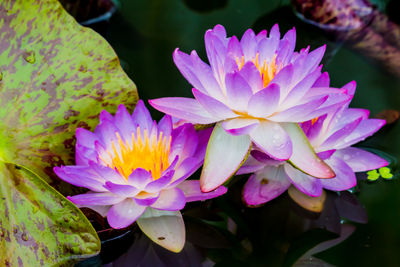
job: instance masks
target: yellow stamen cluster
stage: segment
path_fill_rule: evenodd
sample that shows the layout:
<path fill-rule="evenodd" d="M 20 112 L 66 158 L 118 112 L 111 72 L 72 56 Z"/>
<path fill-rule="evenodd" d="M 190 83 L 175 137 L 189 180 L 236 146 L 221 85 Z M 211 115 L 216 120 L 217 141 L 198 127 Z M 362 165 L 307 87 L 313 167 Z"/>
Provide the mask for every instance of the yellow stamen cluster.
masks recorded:
<path fill-rule="evenodd" d="M 258 52 L 254 60 L 252 61 L 260 72 L 260 74 L 263 80 L 263 87 L 265 88 L 275 76 L 279 69 L 277 65 L 276 64 L 276 56 L 273 58 L 271 62 L 265 62 L 267 61 L 262 62 L 262 65 L 260 64 L 259 59 L 259 54 Z M 238 58 L 236 59 L 239 70 L 245 65 L 244 59 L 243 55 L 240 59 Z"/>
<path fill-rule="evenodd" d="M 136 137 L 132 132 L 132 148 L 128 142 L 124 142 L 117 132 L 116 135 L 118 139 L 117 143 L 112 142 L 113 154 L 109 150 L 108 153 L 112 160 L 112 164 L 106 164 L 111 168 L 115 168 L 127 179 L 134 169 L 142 168 L 152 173 L 153 179 L 159 179 L 163 171 L 169 167 L 169 162 L 168 158 L 170 150 L 171 141 L 171 137 L 163 136 L 162 132 L 157 136 L 153 135 L 149 138 L 147 130 L 143 130 L 145 136 L 141 136 L 140 127 L 137 128 Z"/>

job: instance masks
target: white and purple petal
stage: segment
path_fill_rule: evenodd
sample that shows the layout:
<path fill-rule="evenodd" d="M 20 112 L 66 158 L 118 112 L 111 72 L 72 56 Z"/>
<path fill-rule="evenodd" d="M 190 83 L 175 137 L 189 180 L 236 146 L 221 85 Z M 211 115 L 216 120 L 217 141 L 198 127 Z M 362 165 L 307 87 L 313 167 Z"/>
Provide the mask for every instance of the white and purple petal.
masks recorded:
<path fill-rule="evenodd" d="M 208 124 L 213 123 L 219 120 L 219 119 L 213 116 L 205 110 L 203 106 L 195 99 L 179 97 L 167 97 L 164 98 L 149 100 L 150 105 L 156 109 L 174 117 L 179 118 L 192 123 L 204 124 Z"/>
<path fill-rule="evenodd" d="M 188 180 L 179 184 L 177 187 L 182 190 L 185 196 L 186 200 L 186 202 L 201 201 L 217 197 L 226 193 L 227 192 L 227 188 L 223 186 L 221 186 L 214 190 L 209 192 L 205 193 L 200 190 L 200 182 L 197 180 Z"/>
<path fill-rule="evenodd" d="M 335 178 L 329 179 L 321 179 L 320 181 L 323 187 L 329 190 L 338 191 L 342 191 L 347 190 L 355 186 L 357 182 L 356 176 L 355 176 L 354 172 L 350 166 L 341 159 L 335 156 L 335 153 L 333 156 L 326 160 L 327 164 L 328 164 L 332 167 L 336 174 Z"/>
<path fill-rule="evenodd" d="M 372 170 L 387 166 L 388 162 L 384 159 L 372 153 L 359 148 L 352 147 L 348 147 L 343 149 L 337 150 L 334 155 L 338 158 L 342 159 L 354 172 L 359 172 Z"/>
<path fill-rule="evenodd" d="M 285 164 L 284 167 L 286 173 L 294 186 L 302 192 L 310 196 L 315 197 L 320 196 L 322 193 L 322 187 L 321 180 L 323 179 L 318 179 L 308 175 L 296 169 L 289 164 Z"/>
<path fill-rule="evenodd" d="M 250 139 L 247 135 L 235 136 L 229 134 L 223 129 L 221 125 L 217 124 L 214 128 L 209 141 L 202 171 L 200 179 L 201 189 L 204 192 L 209 192 L 215 189 L 221 185 L 234 174 L 244 161 L 244 160 L 250 149 L 251 145 Z"/>
<path fill-rule="evenodd" d="M 107 220 L 111 227 L 115 229 L 119 229 L 127 227 L 137 220 L 145 211 L 146 207 L 138 204 L 133 200 L 128 198 L 112 206 L 109 210 L 107 214 Z"/>
<path fill-rule="evenodd" d="M 162 190 L 159 197 L 158 198 L 151 206 L 152 208 L 162 210 L 175 211 L 183 209 L 186 203 L 186 199 L 184 194 L 181 189 L 175 187 L 170 189 Z"/>
<path fill-rule="evenodd" d="M 254 130 L 249 134 L 252 141 L 264 152 L 273 158 L 279 160 L 285 160 L 289 159 L 292 154 L 292 143 L 287 133 L 278 123 L 264 120 L 260 122 Z"/>
<path fill-rule="evenodd" d="M 122 200 L 126 198 L 123 196 L 117 195 L 110 192 L 88 192 L 88 193 L 76 195 L 74 196 L 69 196 L 67 197 L 68 199 L 79 207 L 82 207 L 96 205 L 102 206 L 100 205 L 113 205 L 122 201 Z"/>

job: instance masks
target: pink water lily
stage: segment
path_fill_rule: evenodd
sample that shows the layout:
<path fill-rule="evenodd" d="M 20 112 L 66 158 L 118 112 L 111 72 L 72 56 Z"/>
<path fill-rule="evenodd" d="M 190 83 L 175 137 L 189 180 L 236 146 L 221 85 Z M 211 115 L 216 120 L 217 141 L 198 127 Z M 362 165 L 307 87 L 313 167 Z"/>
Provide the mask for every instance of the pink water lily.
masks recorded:
<path fill-rule="evenodd" d="M 254 206 L 265 203 L 275 198 L 287 190 L 291 184 L 304 193 L 312 197 L 320 196 L 323 188 L 335 191 L 341 191 L 349 189 L 355 186 L 357 182 L 355 172 L 366 171 L 386 166 L 388 162 L 372 153 L 366 151 L 362 149 L 350 146 L 377 132 L 385 124 L 385 120 L 375 119 L 368 119 L 369 110 L 349 108 L 347 104 L 333 112 L 303 123 L 301 125 L 315 151 L 336 173 L 336 177 L 329 179 L 318 179 L 308 175 L 295 168 L 289 163 L 274 160 L 264 153 L 258 150 L 253 150 L 248 160 L 237 173 L 253 173 L 248 180 L 243 189 L 243 198 L 247 205 Z M 352 82 L 345 86 L 349 95 L 353 96 L 356 83 Z"/>
<path fill-rule="evenodd" d="M 215 189 L 232 176 L 248 154 L 252 143 L 272 158 L 279 160 L 288 160 L 308 174 L 322 178 L 334 177 L 334 172 L 316 156 L 297 124 L 325 114 L 333 110 L 350 99 L 343 89 L 332 88 L 326 85 L 327 73 L 321 73 L 320 63 L 325 50 L 324 46 L 310 52 L 308 48 L 295 52 L 295 28 L 289 31 L 281 38 L 277 24 L 272 28 L 269 34 L 264 30 L 256 35 L 251 29 L 247 30 L 239 41 L 236 36 L 228 37 L 223 26 L 218 25 L 205 33 L 205 42 L 209 65 L 203 62 L 194 51 L 189 55 L 177 50 L 173 54 L 174 61 L 183 75 L 193 86 L 194 99 L 189 98 L 171 97 L 151 100 L 150 104 L 157 109 L 178 118 L 197 124 L 206 124 L 217 123 L 208 144 L 205 161 L 200 181 L 202 191 L 207 192 Z"/>
<path fill-rule="evenodd" d="M 71 184 L 89 189 L 88 193 L 67 197 L 79 207 L 89 207 L 106 216 L 111 228 L 124 228 L 137 221 L 142 230 L 154 241 L 173 251 L 178 251 L 183 247 L 184 239 L 184 226 L 179 211 L 184 207 L 186 202 L 210 199 L 225 193 L 227 188 L 222 187 L 210 193 L 204 193 L 200 191 L 200 185 L 198 180 L 185 180 L 200 167 L 203 162 L 207 142 L 210 134 L 210 130 L 196 132 L 192 124 L 185 124 L 173 130 L 171 117 L 167 115 L 162 118 L 158 124 L 152 119 L 143 102 L 139 100 L 132 117 L 123 105 L 119 106 L 114 117 L 104 110 L 100 116 L 100 122 L 93 133 L 87 130 L 79 128 L 76 133 L 76 165 L 55 167 L 54 171 L 61 179 Z M 165 239 L 172 229 L 176 229 L 177 235 L 171 236 L 174 242 Z M 166 233 L 161 241 L 157 236 L 163 228 Z M 146 221 L 145 225 L 140 223 L 141 219 Z"/>

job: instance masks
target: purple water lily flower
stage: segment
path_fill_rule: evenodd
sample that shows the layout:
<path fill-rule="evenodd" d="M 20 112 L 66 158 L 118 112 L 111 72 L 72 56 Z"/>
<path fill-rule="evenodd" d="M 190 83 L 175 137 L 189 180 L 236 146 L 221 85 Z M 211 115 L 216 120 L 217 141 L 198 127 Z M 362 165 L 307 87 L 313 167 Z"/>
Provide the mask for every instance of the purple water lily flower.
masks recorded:
<path fill-rule="evenodd" d="M 223 26 L 218 25 L 205 33 L 205 42 L 209 65 L 203 62 L 194 51 L 189 55 L 175 49 L 173 60 L 183 75 L 194 87 L 192 91 L 195 99 L 188 98 L 172 97 L 151 100 L 150 104 L 157 109 L 178 118 L 197 124 L 206 124 L 217 123 L 209 142 L 202 174 L 200 179 L 202 191 L 207 192 L 215 189 L 234 174 L 249 152 L 252 143 L 256 144 L 264 153 L 277 160 L 288 160 L 308 174 L 322 178 L 335 177 L 333 171 L 315 155 L 297 124 L 325 114 L 333 110 L 350 99 L 344 90 L 330 87 L 324 83 L 327 73 L 321 73 L 320 63 L 325 50 L 325 45 L 311 52 L 308 48 L 295 52 L 295 28 L 289 31 L 281 38 L 277 24 L 272 28 L 268 36 L 265 30 L 256 35 L 251 29 L 246 31 L 240 41 L 236 36 L 228 37 Z"/>
<path fill-rule="evenodd" d="M 355 172 L 366 171 L 386 166 L 388 162 L 372 153 L 350 146 L 377 132 L 385 124 L 385 120 L 375 119 L 368 119 L 369 110 L 349 108 L 347 104 L 333 112 L 303 123 L 301 125 L 315 151 L 336 173 L 336 177 L 329 179 L 318 179 L 308 175 L 295 168 L 291 164 L 274 160 L 264 153 L 256 149 L 251 152 L 251 156 L 238 172 L 240 174 L 253 173 L 245 184 L 243 191 L 243 198 L 247 205 L 256 206 L 267 202 L 275 198 L 287 190 L 291 184 L 304 193 L 313 197 L 320 196 L 323 188 L 335 191 L 341 191 L 349 189 L 355 186 L 357 182 Z M 353 82 L 345 86 L 349 95 L 353 96 L 355 89 L 355 83 Z"/>
<path fill-rule="evenodd" d="M 178 211 L 184 208 L 186 202 L 210 199 L 225 193 L 227 188 L 222 187 L 210 193 L 201 193 L 199 180 L 185 180 L 198 169 L 203 162 L 206 146 L 211 130 L 196 132 L 192 124 L 185 124 L 173 130 L 171 117 L 167 115 L 162 118 L 158 124 L 152 120 L 149 112 L 140 99 L 131 117 L 124 105 L 120 105 L 114 117 L 104 110 L 100 115 L 100 122 L 93 133 L 81 128 L 77 129 L 76 136 L 76 165 L 70 166 L 55 167 L 54 171 L 63 180 L 74 185 L 90 189 L 88 193 L 67 197 L 79 207 L 89 207 L 106 216 L 111 228 L 125 228 L 142 217 L 146 218 L 146 225 L 138 223 L 141 228 L 150 238 L 174 251 L 178 251 L 183 247 L 184 237 L 184 228 L 182 238 L 173 244 L 165 245 L 168 240 L 158 240 L 153 231 L 160 233 L 160 229 L 149 228 L 149 219 L 155 217 L 158 222 L 153 224 L 169 229 L 176 228 L 176 220 L 170 220 L 171 216 L 179 217 L 183 228 L 183 222 Z M 159 221 L 162 216 L 168 218 L 163 221 Z M 172 213 L 162 212 L 157 211 L 169 211 Z M 182 234 L 182 229 L 177 231 Z"/>

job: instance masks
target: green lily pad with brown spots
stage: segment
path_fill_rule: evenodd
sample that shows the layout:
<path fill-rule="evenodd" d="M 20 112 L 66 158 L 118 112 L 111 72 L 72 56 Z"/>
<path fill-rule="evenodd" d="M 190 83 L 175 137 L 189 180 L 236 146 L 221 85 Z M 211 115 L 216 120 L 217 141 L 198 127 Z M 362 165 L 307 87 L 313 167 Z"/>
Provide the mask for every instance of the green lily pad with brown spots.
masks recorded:
<path fill-rule="evenodd" d="M 54 189 L 34 174 L 22 167 L 12 164 L 0 162 L 0 266 L 48 266 L 59 265 L 70 266 L 78 260 L 97 254 L 100 248 L 100 242 L 95 231 L 81 211 Z"/>
<path fill-rule="evenodd" d="M 108 43 L 99 35 L 90 29 L 81 26 L 54 0 L 1 0 L 0 5 L 0 149 L 0 160 L 21 165 L 37 174 L 65 195 L 70 195 L 76 189 L 57 178 L 53 173 L 53 167 L 63 164 L 74 164 L 75 131 L 77 127 L 92 129 L 98 122 L 98 116 L 102 108 L 115 113 L 118 104 L 124 104 L 131 109 L 138 99 L 135 85 L 127 76 L 121 68 L 118 57 Z"/>
<path fill-rule="evenodd" d="M 119 103 L 132 109 L 138 98 L 135 85 L 122 70 L 117 56 L 104 39 L 92 30 L 81 26 L 54 0 L 1 0 L 0 5 L 0 266 L 34 266 L 65 265 L 70 266 L 72 262 L 98 253 L 100 249 L 100 242 L 93 228 L 88 221 L 76 207 L 50 186 L 46 182 L 65 195 L 72 195 L 78 188 L 62 182 L 53 173 L 53 166 L 74 163 L 75 131 L 77 127 L 93 129 L 98 122 L 98 116 L 102 109 L 115 112 Z"/>

